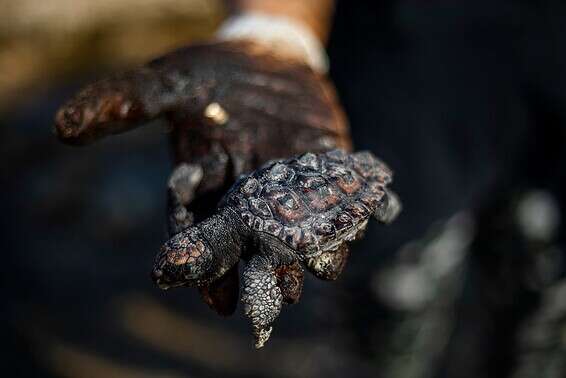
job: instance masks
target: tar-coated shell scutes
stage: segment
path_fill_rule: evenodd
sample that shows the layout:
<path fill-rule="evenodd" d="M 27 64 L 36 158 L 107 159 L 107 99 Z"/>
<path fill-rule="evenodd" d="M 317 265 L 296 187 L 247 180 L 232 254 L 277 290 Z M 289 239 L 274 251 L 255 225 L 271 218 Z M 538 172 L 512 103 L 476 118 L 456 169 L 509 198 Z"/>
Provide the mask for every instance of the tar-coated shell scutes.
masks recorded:
<path fill-rule="evenodd" d="M 221 202 L 220 206 L 229 208 L 238 214 L 242 221 L 255 232 L 264 232 L 277 238 L 295 251 L 300 258 L 316 256 L 324 251 L 335 250 L 344 242 L 355 239 L 357 234 L 365 228 L 369 217 L 379 208 L 387 205 L 385 199 L 386 194 L 385 187 L 392 181 L 392 171 L 370 152 L 346 153 L 340 149 L 321 154 L 306 153 L 296 158 L 268 163 L 258 170 L 239 179 L 232 187 Z"/>

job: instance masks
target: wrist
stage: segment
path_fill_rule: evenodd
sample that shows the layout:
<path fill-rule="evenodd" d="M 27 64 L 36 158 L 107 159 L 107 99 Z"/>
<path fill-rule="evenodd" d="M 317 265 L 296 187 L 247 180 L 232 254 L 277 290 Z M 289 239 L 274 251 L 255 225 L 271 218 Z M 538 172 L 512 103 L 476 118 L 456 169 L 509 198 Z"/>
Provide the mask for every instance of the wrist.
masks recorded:
<path fill-rule="evenodd" d="M 219 40 L 249 40 L 263 45 L 271 49 L 274 53 L 300 60 L 308 65 L 314 70 L 320 73 L 326 73 L 328 69 L 328 59 L 323 44 L 306 24 L 289 17 L 258 12 L 244 12 L 230 17 L 222 24 L 216 35 Z"/>

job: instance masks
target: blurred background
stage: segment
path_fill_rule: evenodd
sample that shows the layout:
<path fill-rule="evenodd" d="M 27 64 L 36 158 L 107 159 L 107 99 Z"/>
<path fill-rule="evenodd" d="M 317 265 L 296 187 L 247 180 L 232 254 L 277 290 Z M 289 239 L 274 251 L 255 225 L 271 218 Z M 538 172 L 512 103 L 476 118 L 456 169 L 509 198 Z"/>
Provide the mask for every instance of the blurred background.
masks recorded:
<path fill-rule="evenodd" d="M 165 184 L 171 168 L 166 127 L 158 123 L 82 148 L 61 145 L 51 131 L 54 111 L 83 84 L 112 71 L 138 64 L 179 46 L 210 37 L 227 13 L 220 0 L 0 0 L 0 111 L 3 309 L 0 314 L 5 337 L 3 370 L 7 376 L 102 377 L 566 377 L 566 290 L 564 251 L 566 104 L 566 7 L 558 1 L 432 1 L 338 2 L 330 42 L 331 74 L 349 116 L 356 148 L 369 148 L 390 163 L 397 173 L 396 189 L 406 205 L 398 223 L 386 229 L 372 225 L 368 237 L 355 246 L 349 266 L 337 282 L 329 283 L 307 277 L 302 301 L 282 312 L 269 345 L 261 351 L 253 350 L 248 326 L 239 309 L 233 317 L 221 318 L 206 307 L 195 290 L 159 291 L 148 276 L 156 250 L 165 238 Z"/>

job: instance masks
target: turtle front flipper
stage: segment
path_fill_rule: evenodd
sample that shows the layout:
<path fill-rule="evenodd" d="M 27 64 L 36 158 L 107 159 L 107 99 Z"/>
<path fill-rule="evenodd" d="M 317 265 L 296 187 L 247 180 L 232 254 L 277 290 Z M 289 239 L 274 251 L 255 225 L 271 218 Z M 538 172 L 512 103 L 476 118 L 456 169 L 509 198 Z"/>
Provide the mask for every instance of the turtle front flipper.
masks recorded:
<path fill-rule="evenodd" d="M 243 290 L 242 301 L 244 305 L 244 314 L 251 320 L 255 339 L 255 348 L 261 348 L 269 338 L 272 331 L 272 324 L 278 316 L 281 310 L 283 302 L 283 297 L 281 288 L 277 286 L 277 277 L 276 270 L 278 265 L 274 258 L 263 255 L 255 255 L 250 260 L 246 266 L 243 273 Z"/>
<path fill-rule="evenodd" d="M 239 297 L 239 276 L 238 265 L 235 265 L 221 277 L 213 282 L 209 285 L 200 287 L 199 290 L 204 301 L 221 316 L 228 316 L 233 314 L 236 308 Z"/>
<path fill-rule="evenodd" d="M 346 243 L 342 243 L 336 250 L 324 251 L 318 256 L 306 259 L 306 265 L 309 271 L 318 278 L 329 281 L 336 280 L 345 267 L 349 256 L 349 248 Z"/>
<path fill-rule="evenodd" d="M 394 221 L 402 210 L 402 205 L 400 200 L 398 196 L 392 191 L 388 189 L 385 189 L 385 195 L 383 198 L 383 203 L 379 206 L 377 208 L 373 214 L 374 218 L 378 221 L 384 224 L 389 224 Z"/>

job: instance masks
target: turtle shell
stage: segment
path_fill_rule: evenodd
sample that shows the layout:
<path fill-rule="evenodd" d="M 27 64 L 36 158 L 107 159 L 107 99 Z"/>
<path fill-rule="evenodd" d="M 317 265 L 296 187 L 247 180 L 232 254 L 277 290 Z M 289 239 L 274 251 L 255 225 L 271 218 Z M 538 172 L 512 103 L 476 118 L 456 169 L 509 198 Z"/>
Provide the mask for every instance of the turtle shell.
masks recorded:
<path fill-rule="evenodd" d="M 276 237 L 303 257 L 312 257 L 324 251 L 335 249 L 345 241 L 353 240 L 358 232 L 364 229 L 371 214 L 385 203 L 385 186 L 391 182 L 393 172 L 370 152 L 361 152 L 349 154 L 341 150 L 333 150 L 326 153 L 319 154 L 307 153 L 291 159 L 271 162 L 252 173 L 241 177 L 233 186 L 221 202 L 221 207 L 228 207 L 237 213 L 243 222 L 256 232 L 264 232 Z"/>

